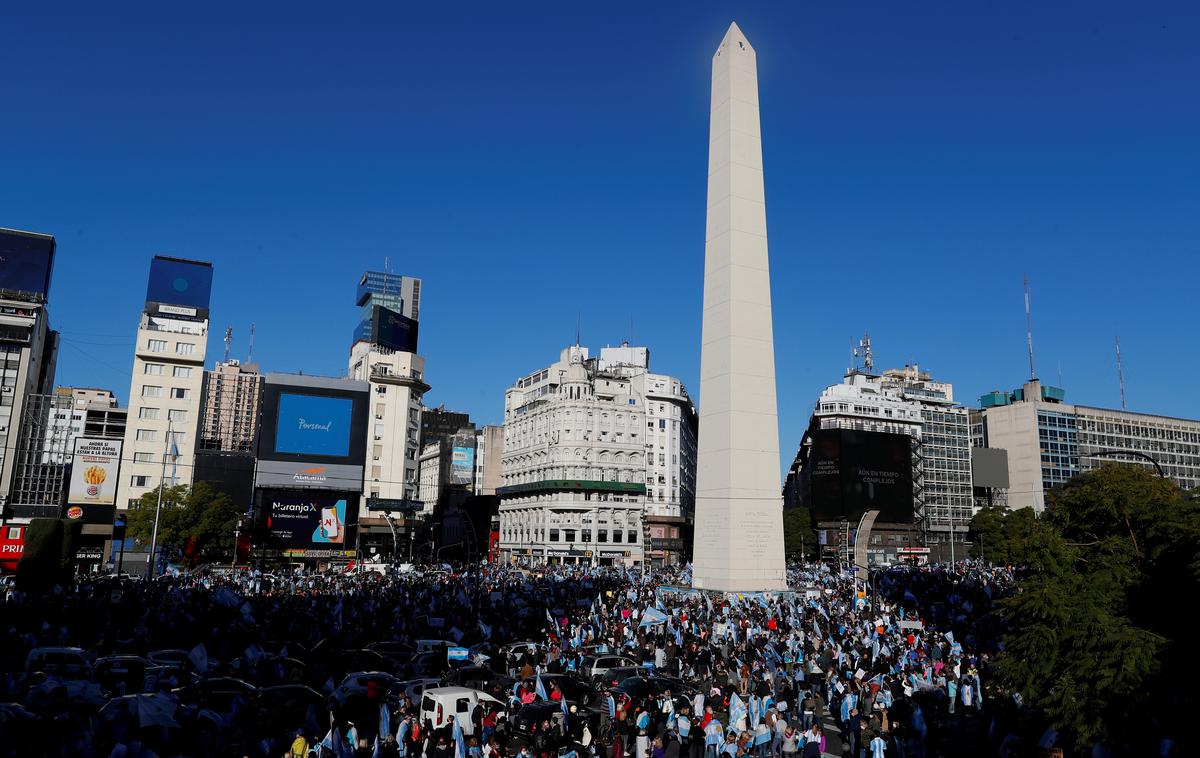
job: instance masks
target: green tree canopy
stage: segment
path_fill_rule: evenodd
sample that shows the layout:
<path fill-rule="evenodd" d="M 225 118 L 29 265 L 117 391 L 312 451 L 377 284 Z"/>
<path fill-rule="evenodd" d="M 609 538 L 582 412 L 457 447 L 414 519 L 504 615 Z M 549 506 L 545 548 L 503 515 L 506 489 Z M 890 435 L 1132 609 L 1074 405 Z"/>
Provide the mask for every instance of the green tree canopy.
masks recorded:
<path fill-rule="evenodd" d="M 1099 741 L 1121 752 L 1148 749 L 1149 723 L 1168 724 L 1157 718 L 1166 702 L 1186 713 L 1198 704 L 1195 690 L 1178 686 L 1181 674 L 1189 678 L 1197 673 L 1190 624 L 1183 621 L 1181 599 L 1196 597 L 1200 587 L 1200 502 L 1182 497 L 1175 485 L 1143 467 L 1113 464 L 1077 477 L 1048 495 L 1046 512 L 1039 520 L 1029 508 L 1007 513 L 988 508 L 973 519 L 972 530 L 986 541 L 987 558 L 1029 567 L 1017 593 L 1002 603 L 1002 612 L 1011 627 L 995 666 L 1003 682 L 1021 692 L 1026 703 L 1042 711 L 1054 727 L 1066 736 L 1078 753 L 1085 753 Z"/>
<path fill-rule="evenodd" d="M 228 495 L 214 491 L 206 484 L 201 482 L 192 486 L 180 485 L 163 489 L 163 501 L 158 530 L 158 543 L 166 547 L 168 555 L 174 557 L 183 556 L 193 563 L 197 563 L 206 551 L 232 552 L 236 523 L 242 512 Z M 146 493 L 127 513 L 127 534 L 139 544 L 147 546 L 151 543 L 158 495 L 157 489 Z"/>

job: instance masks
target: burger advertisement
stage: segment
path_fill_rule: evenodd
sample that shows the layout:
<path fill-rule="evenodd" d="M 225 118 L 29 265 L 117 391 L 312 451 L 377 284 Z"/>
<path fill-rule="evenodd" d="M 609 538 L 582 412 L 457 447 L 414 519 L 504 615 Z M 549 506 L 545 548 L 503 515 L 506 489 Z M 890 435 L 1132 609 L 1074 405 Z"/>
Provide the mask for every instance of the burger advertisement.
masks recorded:
<path fill-rule="evenodd" d="M 76 439 L 72 464 L 72 470 L 67 503 L 74 505 L 114 505 L 122 445 L 122 440 L 82 437 Z"/>

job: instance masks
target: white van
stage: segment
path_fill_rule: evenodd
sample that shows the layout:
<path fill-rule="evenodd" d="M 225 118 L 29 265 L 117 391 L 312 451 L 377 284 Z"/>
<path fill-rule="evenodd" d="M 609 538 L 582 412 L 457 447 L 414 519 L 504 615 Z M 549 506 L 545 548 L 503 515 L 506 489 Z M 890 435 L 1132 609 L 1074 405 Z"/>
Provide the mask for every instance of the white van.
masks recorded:
<path fill-rule="evenodd" d="M 440 728 L 449 722 L 450 717 L 456 718 L 464 735 L 469 736 L 473 734 L 473 724 L 471 715 L 476 705 L 484 703 L 498 709 L 503 709 L 504 703 L 482 691 L 461 687 L 439 687 L 424 690 L 421 699 L 420 717 L 422 724 L 427 720 L 433 724 L 435 729 Z"/>

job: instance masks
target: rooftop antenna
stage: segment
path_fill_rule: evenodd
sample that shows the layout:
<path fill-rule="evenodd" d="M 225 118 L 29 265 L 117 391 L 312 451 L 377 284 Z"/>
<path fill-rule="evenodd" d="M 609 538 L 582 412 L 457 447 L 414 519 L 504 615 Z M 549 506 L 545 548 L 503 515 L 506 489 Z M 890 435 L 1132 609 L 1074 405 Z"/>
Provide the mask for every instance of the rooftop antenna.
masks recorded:
<path fill-rule="evenodd" d="M 864 337 L 860 339 L 857 347 L 854 346 L 852 338 L 851 343 L 851 348 L 853 367 L 854 372 L 858 370 L 858 358 L 863 357 L 863 368 L 865 373 L 870 374 L 873 372 L 874 362 L 870 339 L 869 332 L 864 332 Z"/>
<path fill-rule="evenodd" d="M 580 346 L 581 322 L 581 312 L 577 311 L 577 326 L 575 340 L 575 344 L 577 347 Z"/>
<path fill-rule="evenodd" d="M 247 364 L 253 364 L 253 351 L 255 331 L 255 325 L 253 322 L 249 328 L 249 340 L 248 347 Z"/>
<path fill-rule="evenodd" d="M 1058 375 L 1058 385 L 1060 388 L 1064 386 L 1063 383 L 1063 379 L 1061 361 L 1060 359 L 1057 363 Z"/>
<path fill-rule="evenodd" d="M 229 361 L 230 351 L 233 331 L 231 326 L 227 326 L 224 337 L 224 342 L 225 346 L 224 353 L 224 360 L 223 362 L 227 364 Z"/>
<path fill-rule="evenodd" d="M 1034 355 L 1032 338 L 1031 311 L 1029 287 L 1029 280 L 1027 274 L 1024 277 L 1024 290 L 1025 310 L 1027 326 L 1027 340 L 1030 368 L 1030 380 L 1036 379 L 1034 363 Z"/>
<path fill-rule="evenodd" d="M 1120 390 L 1121 408 L 1123 411 L 1127 410 L 1125 382 L 1123 374 L 1123 370 L 1119 336 L 1117 336 L 1115 341 L 1116 355 L 1116 359 L 1118 374 Z"/>

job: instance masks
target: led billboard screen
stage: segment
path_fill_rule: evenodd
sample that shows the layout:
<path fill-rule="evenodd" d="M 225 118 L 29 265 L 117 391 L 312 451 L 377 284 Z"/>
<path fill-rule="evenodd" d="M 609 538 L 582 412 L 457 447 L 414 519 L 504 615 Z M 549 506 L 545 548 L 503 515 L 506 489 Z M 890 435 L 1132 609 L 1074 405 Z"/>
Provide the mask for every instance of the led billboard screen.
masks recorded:
<path fill-rule="evenodd" d="M 349 533 L 358 518 L 358 493 L 288 490 L 268 490 L 263 492 L 262 505 L 269 545 L 292 555 L 318 556 L 323 555 L 340 555 L 353 549 L 353 536 Z"/>
<path fill-rule="evenodd" d="M 413 353 L 417 352 L 418 322 L 397 312 L 381 306 L 373 306 L 372 319 L 374 342 L 382 346 L 399 351 Z"/>
<path fill-rule="evenodd" d="M 157 256 L 152 259 L 147 289 L 146 299 L 147 303 L 157 303 L 205 311 L 209 308 L 213 271 L 211 263 Z"/>
<path fill-rule="evenodd" d="M 316 456 L 344 457 L 349 454 L 353 405 L 352 398 L 320 396 L 282 392 L 279 399 L 275 441 L 275 452 Z"/>
<path fill-rule="evenodd" d="M 341 379 L 278 374 L 268 374 L 263 386 L 262 407 L 257 453 L 260 473 L 263 461 L 326 467 L 356 466 L 361 481 L 361 469 L 366 455 L 368 383 Z M 275 472 L 290 475 L 309 466 L 299 465 Z M 347 475 L 339 468 L 338 477 Z M 344 483 L 340 488 L 346 489 L 350 486 Z"/>
<path fill-rule="evenodd" d="M 473 490 L 474 478 L 474 463 L 475 451 L 474 447 L 456 446 L 452 448 L 450 474 L 450 484 L 464 486 L 469 490 Z"/>
<path fill-rule="evenodd" d="M 0 229 L 0 289 L 35 295 L 42 299 L 48 296 L 56 244 L 53 236 Z"/>
<path fill-rule="evenodd" d="M 908 435 L 833 429 L 815 431 L 812 435 L 811 468 L 811 491 L 814 514 L 818 520 L 848 520 L 856 523 L 866 510 L 880 510 L 878 521 L 890 523 L 908 523 L 913 519 L 912 458 L 911 439 Z"/>

